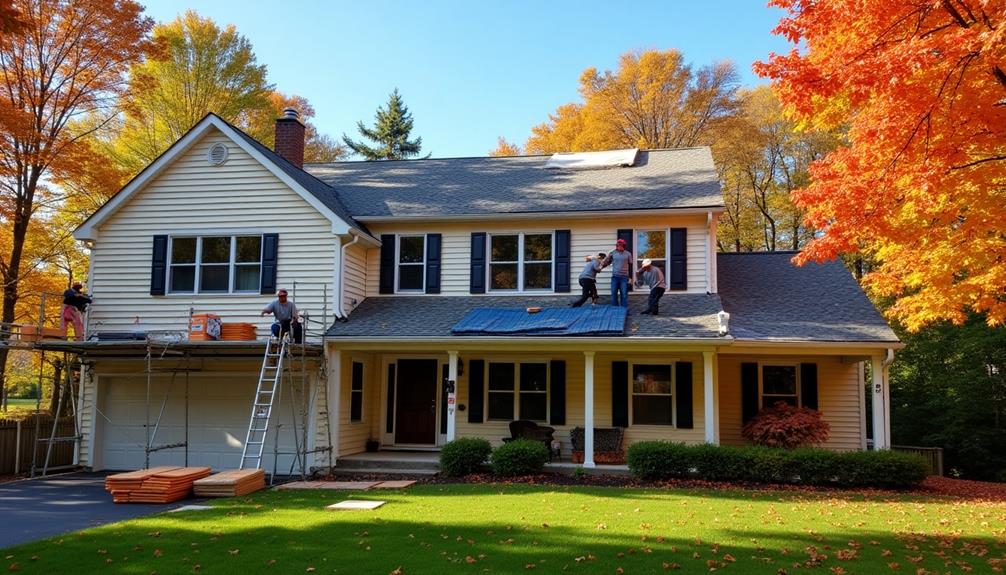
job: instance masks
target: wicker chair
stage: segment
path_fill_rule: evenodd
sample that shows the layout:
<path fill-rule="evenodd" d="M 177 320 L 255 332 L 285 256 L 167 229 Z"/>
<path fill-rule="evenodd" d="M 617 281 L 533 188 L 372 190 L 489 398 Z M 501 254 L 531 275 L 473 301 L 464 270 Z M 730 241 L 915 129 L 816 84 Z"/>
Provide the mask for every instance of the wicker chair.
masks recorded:
<path fill-rule="evenodd" d="M 542 426 L 533 421 L 527 420 L 516 420 L 509 423 L 510 437 L 503 438 L 503 442 L 508 442 L 520 439 L 524 439 L 542 442 L 548 450 L 549 454 L 549 461 L 553 460 L 551 446 L 555 430 L 552 426 Z"/>

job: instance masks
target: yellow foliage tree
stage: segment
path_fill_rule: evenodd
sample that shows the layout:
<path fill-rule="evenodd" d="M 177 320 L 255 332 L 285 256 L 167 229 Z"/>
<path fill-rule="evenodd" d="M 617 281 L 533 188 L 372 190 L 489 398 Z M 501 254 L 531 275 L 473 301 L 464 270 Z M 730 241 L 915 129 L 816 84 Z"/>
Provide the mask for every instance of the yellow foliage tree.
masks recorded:
<path fill-rule="evenodd" d="M 522 155 L 521 148 L 517 145 L 506 140 L 504 137 L 500 136 L 498 139 L 497 146 L 494 150 L 490 151 L 489 156 L 494 157 L 501 157 L 518 156 Z"/>

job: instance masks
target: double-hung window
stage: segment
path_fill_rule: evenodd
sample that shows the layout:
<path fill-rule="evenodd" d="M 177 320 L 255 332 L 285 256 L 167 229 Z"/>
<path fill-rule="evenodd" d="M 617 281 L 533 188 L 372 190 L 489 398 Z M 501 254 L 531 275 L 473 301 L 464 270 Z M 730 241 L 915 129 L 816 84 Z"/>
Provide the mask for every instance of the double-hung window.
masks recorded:
<path fill-rule="evenodd" d="M 510 421 L 516 419 L 539 421 L 543 422 L 548 420 L 548 364 L 544 362 L 490 362 L 488 368 L 488 420 Z"/>
<path fill-rule="evenodd" d="M 169 266 L 169 292 L 174 293 L 258 293 L 260 289 L 262 257 L 262 236 L 216 236 L 172 237 L 170 243 Z"/>
<path fill-rule="evenodd" d="M 403 235 L 398 237 L 397 254 L 397 288 L 399 292 L 423 291 L 425 286 L 425 264 L 426 258 L 425 249 L 426 239 L 425 235 Z"/>
<path fill-rule="evenodd" d="M 653 266 L 658 267 L 666 276 L 667 272 L 666 260 L 667 248 L 667 229 L 659 230 L 637 230 L 635 240 L 636 258 L 635 269 L 638 270 L 642 267 L 642 260 L 646 259 L 650 259 Z"/>
<path fill-rule="evenodd" d="M 490 238 L 489 285 L 491 290 L 527 291 L 552 289 L 553 251 L 553 233 L 518 233 L 516 234 L 493 234 Z"/>
<path fill-rule="evenodd" d="M 673 387 L 672 364 L 633 364 L 631 373 L 632 377 L 632 425 L 673 425 Z"/>
<path fill-rule="evenodd" d="M 761 398 L 761 408 L 772 408 L 777 402 L 783 402 L 793 406 L 799 406 L 798 383 L 798 369 L 796 365 L 762 365 Z"/>

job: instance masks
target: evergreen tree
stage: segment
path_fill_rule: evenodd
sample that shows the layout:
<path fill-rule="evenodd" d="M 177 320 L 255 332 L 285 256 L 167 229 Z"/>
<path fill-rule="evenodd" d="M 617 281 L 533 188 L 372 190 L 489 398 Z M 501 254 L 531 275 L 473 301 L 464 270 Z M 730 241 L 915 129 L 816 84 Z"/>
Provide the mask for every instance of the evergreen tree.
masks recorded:
<path fill-rule="evenodd" d="M 344 134 L 343 140 L 347 147 L 367 160 L 380 160 L 387 159 L 396 160 L 407 159 L 417 156 L 421 150 L 421 136 L 410 141 L 409 136 L 413 126 L 412 116 L 396 88 L 390 96 L 386 107 L 379 107 L 375 116 L 376 122 L 372 128 L 367 128 L 361 120 L 357 125 L 360 134 L 375 144 L 370 146 L 362 141 L 355 141 Z"/>

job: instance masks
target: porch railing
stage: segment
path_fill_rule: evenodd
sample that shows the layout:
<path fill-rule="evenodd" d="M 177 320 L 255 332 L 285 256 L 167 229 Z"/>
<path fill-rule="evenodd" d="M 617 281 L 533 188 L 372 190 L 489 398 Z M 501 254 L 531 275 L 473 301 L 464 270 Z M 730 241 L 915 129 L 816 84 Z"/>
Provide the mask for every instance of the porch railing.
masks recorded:
<path fill-rule="evenodd" d="M 944 476 L 944 469 L 943 448 L 937 447 L 900 446 L 894 445 L 891 448 L 893 451 L 918 455 L 924 459 L 929 467 L 930 475 Z"/>

